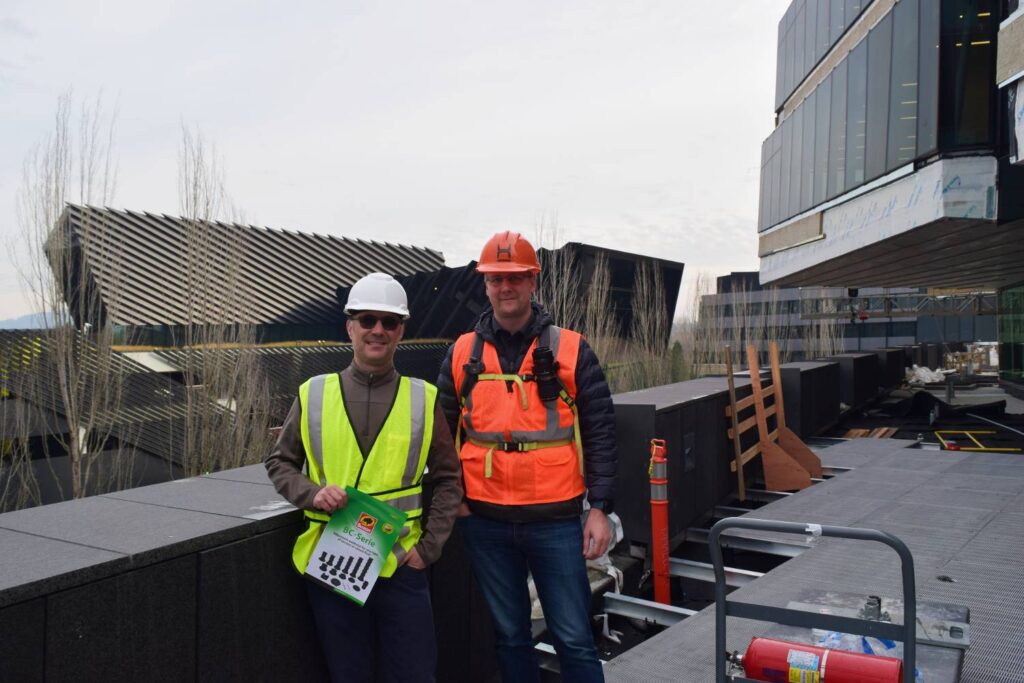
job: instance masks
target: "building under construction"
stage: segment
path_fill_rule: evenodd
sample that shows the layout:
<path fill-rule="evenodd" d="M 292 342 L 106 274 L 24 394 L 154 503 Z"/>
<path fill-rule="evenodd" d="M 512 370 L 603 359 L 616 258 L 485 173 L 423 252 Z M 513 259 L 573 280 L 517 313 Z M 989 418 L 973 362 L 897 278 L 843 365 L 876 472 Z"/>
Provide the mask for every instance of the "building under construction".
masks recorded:
<path fill-rule="evenodd" d="M 1024 406 L 967 369 L 933 389 L 901 387 L 902 370 L 932 347 L 917 345 L 780 364 L 735 347 L 727 374 L 614 395 L 619 461 L 617 509 L 624 535 L 607 565 L 593 570 L 595 632 L 608 681 L 1024 681 L 1024 537 Z M 1014 238 L 1023 206 L 1012 121 L 1024 68 L 1024 12 L 1015 0 L 794 0 L 779 26 L 777 129 L 764 144 L 760 228 L 761 278 L 787 286 L 950 287 L 999 292 L 1000 380 L 1019 380 L 1019 290 L 1024 279 L 1021 241 Z M 303 517 L 275 493 L 260 465 L 0 515 L 0 679 L 327 680 L 298 577 L 285 560 Z M 494 649 L 489 620 L 456 532 L 430 576 L 439 648 L 438 681 L 495 681 Z M 550 680 L 559 679 L 554 651 L 541 619 L 535 621 L 536 651 Z M 426 277 L 439 290 L 468 276 L 464 271 Z"/>

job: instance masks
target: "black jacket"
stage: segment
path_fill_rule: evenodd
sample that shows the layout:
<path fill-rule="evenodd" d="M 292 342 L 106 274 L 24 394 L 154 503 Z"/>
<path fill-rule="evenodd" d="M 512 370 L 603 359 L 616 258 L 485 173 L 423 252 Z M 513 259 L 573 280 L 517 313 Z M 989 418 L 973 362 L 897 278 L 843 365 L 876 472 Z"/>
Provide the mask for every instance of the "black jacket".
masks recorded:
<path fill-rule="evenodd" d="M 606 379 L 595 354 L 586 341 L 582 339 L 576 365 L 576 400 L 580 422 L 588 500 L 614 500 L 617 464 L 614 409 Z M 522 330 L 511 335 L 495 323 L 492 309 L 485 310 L 473 329 L 496 348 L 503 372 L 514 373 L 518 371 L 532 342 L 546 326 L 553 324 L 551 316 L 534 302 L 532 318 Z M 466 500 L 476 514 L 508 521 L 535 521 L 544 519 L 567 518 L 579 515 L 582 507 L 580 498 L 557 503 L 520 506 L 507 506 Z M 439 403 L 454 435 L 460 414 L 459 402 L 452 372 L 453 345 L 448 351 L 437 381 Z"/>

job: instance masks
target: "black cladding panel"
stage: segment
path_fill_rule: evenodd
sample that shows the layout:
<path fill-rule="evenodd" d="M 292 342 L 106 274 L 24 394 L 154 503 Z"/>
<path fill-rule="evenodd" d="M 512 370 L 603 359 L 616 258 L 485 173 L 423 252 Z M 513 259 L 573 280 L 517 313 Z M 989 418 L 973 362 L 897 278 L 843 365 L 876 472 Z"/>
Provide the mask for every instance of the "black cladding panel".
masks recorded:
<path fill-rule="evenodd" d="M 843 403 L 852 408 L 860 407 L 876 396 L 879 383 L 879 366 L 877 354 L 871 352 L 866 353 L 851 353 L 839 354 L 827 360 L 839 362 L 840 370 L 840 397 Z"/>
<path fill-rule="evenodd" d="M 783 364 L 780 368 L 783 387 L 785 416 L 787 427 L 803 439 L 820 434 L 832 427 L 838 421 L 840 398 L 840 365 L 835 362 L 808 361 Z"/>
<path fill-rule="evenodd" d="M 650 540 L 650 483 L 648 471 L 651 438 L 660 438 L 666 441 L 668 465 L 669 535 L 676 537 L 730 493 L 735 487 L 735 476 L 729 470 L 732 454 L 725 415 L 728 399 L 725 378 L 706 378 L 615 396 L 619 464 L 616 502 L 627 539 L 647 545 Z M 747 380 L 740 380 L 741 386 L 746 386 Z"/>

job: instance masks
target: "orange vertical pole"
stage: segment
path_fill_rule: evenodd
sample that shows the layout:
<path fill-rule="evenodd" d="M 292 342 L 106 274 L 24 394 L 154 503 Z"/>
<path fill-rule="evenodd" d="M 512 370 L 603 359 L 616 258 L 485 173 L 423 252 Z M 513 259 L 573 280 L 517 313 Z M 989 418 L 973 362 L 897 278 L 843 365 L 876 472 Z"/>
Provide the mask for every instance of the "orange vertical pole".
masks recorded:
<path fill-rule="evenodd" d="M 651 439 L 651 456 L 649 468 L 651 495 L 652 564 L 654 584 L 655 601 L 664 604 L 671 604 L 669 557 L 668 498 L 668 488 L 666 448 L 664 439 Z"/>

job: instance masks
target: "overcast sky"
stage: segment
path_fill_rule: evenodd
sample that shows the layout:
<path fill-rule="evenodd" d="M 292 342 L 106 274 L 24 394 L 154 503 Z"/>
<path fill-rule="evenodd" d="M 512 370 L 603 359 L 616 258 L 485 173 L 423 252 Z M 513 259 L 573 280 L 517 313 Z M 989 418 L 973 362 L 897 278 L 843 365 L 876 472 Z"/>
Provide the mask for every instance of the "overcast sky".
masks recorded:
<path fill-rule="evenodd" d="M 497 229 L 516 229 L 532 237 L 540 220 L 555 220 L 560 237 L 684 262 L 688 273 L 756 269 L 756 222 L 760 143 L 772 130 L 776 29 L 789 0 L 631 2 L 627 0 L 405 1 L 335 0 L 328 2 L 101 0 L 92 1 L 3 0 L 0 4 L 0 240 L 17 239 L 14 199 L 26 153 L 52 129 L 57 98 L 70 88 L 79 99 L 102 94 L 108 108 L 118 107 L 116 146 L 120 172 L 114 207 L 178 215 L 177 161 L 182 125 L 199 128 L 222 158 L 229 193 L 250 224 L 430 246 L 443 252 L 449 265 L 463 265 Z M 0 274 L 0 319 L 29 312 L 10 266 Z"/>

